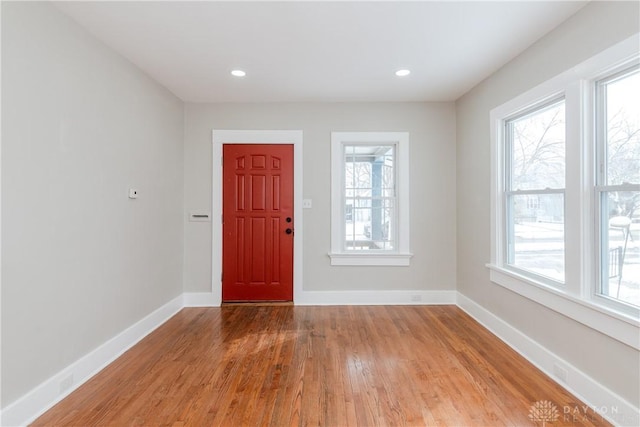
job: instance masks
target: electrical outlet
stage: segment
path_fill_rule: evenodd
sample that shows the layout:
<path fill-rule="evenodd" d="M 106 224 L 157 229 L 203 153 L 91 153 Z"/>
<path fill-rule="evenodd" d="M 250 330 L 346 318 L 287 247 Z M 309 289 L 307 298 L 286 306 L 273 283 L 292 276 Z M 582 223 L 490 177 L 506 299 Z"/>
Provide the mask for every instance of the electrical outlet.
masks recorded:
<path fill-rule="evenodd" d="M 568 373 L 567 369 L 566 369 L 558 364 L 559 363 L 554 363 L 553 370 L 554 376 L 560 380 L 566 383 L 568 379 Z"/>
<path fill-rule="evenodd" d="M 414 294 L 416 295 L 411 295 L 411 302 L 421 302 L 422 300 L 422 296 L 418 294 Z"/>

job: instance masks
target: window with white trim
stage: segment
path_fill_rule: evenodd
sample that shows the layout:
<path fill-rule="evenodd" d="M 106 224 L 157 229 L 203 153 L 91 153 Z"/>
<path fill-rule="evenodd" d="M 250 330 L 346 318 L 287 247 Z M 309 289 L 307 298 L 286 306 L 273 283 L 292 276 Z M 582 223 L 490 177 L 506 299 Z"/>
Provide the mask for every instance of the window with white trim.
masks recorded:
<path fill-rule="evenodd" d="M 408 150 L 409 134 L 404 132 L 333 132 L 332 137 L 332 237 L 330 257 L 332 265 L 409 265 L 410 255 L 409 251 L 408 160 Z"/>
<path fill-rule="evenodd" d="M 505 175 L 505 215 L 506 255 L 505 264 L 528 275 L 532 275 L 556 285 L 564 283 L 564 198 L 565 176 L 565 108 L 564 97 L 543 102 L 504 121 Z"/>
<path fill-rule="evenodd" d="M 634 65 L 608 74 L 595 83 L 596 97 L 596 142 L 597 162 L 595 196 L 598 220 L 597 249 L 599 253 L 599 264 L 597 294 L 605 298 L 640 307 L 640 131 L 640 67 Z"/>
<path fill-rule="evenodd" d="M 640 58 L 635 35 L 496 108 L 491 111 L 491 245 L 490 280 L 638 349 L 640 326 L 640 96 Z"/>

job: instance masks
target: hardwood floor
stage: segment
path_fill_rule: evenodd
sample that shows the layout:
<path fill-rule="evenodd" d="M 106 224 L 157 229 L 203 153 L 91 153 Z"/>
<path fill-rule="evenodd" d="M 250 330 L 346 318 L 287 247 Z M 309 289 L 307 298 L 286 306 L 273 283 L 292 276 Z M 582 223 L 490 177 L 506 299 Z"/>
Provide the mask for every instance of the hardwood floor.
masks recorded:
<path fill-rule="evenodd" d="M 568 418 L 562 409 L 580 407 L 582 403 L 555 383 L 455 306 L 374 306 L 303 307 L 291 306 L 236 306 L 217 308 L 189 308 L 183 310 L 81 387 L 34 422 L 35 426 L 69 425 L 74 426 L 289 426 L 293 425 L 346 426 L 408 425 L 413 426 L 450 426 L 543 425 L 541 415 L 535 423 L 530 418 L 530 410 L 536 402 L 548 401 L 557 408 L 558 419 L 546 425 L 610 425 L 594 412 Z"/>

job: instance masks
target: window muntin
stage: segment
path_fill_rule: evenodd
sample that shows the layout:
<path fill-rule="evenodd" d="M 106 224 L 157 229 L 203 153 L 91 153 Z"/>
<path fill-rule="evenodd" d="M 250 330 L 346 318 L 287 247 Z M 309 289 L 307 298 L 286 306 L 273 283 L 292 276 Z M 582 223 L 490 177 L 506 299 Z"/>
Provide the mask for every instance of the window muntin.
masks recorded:
<path fill-rule="evenodd" d="M 564 253 L 564 199 L 566 147 L 565 140 L 565 100 L 556 98 L 541 105 L 539 104 L 512 118 L 505 120 L 505 171 L 506 255 L 505 264 L 531 274 L 551 279 L 552 283 L 563 283 L 565 278 Z"/>
<path fill-rule="evenodd" d="M 394 251 L 396 247 L 395 240 L 396 220 L 395 173 L 395 145 L 376 145 L 360 144 L 354 145 L 344 144 L 344 192 L 343 205 L 345 209 L 344 236 L 343 249 L 347 251 Z"/>
<path fill-rule="evenodd" d="M 608 299 L 635 306 L 640 306 L 640 213 L 640 99 L 637 95 L 640 91 L 640 68 L 635 66 L 607 76 L 595 83 L 596 95 L 596 149 L 597 153 L 596 184 L 595 190 L 598 209 L 598 219 L 597 248 L 599 265 L 596 289 L 597 295 Z"/>

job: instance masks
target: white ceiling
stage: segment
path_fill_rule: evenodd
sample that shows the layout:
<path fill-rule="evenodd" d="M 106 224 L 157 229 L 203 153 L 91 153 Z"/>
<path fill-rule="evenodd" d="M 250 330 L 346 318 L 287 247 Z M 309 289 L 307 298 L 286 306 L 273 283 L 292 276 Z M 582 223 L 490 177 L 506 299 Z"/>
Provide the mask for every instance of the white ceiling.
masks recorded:
<path fill-rule="evenodd" d="M 422 101 L 447 101 L 456 99 L 502 66 L 585 5 L 583 1 L 557 1 L 467 2 L 445 1 L 417 2 L 191 2 L 180 1 L 107 2 L 56 2 L 59 8 L 184 101 L 193 102 Z M 398 78 L 393 73 L 402 67 L 412 70 L 410 77 Z M 230 71 L 236 68 L 244 69 L 248 74 L 242 78 L 231 77 Z"/>

